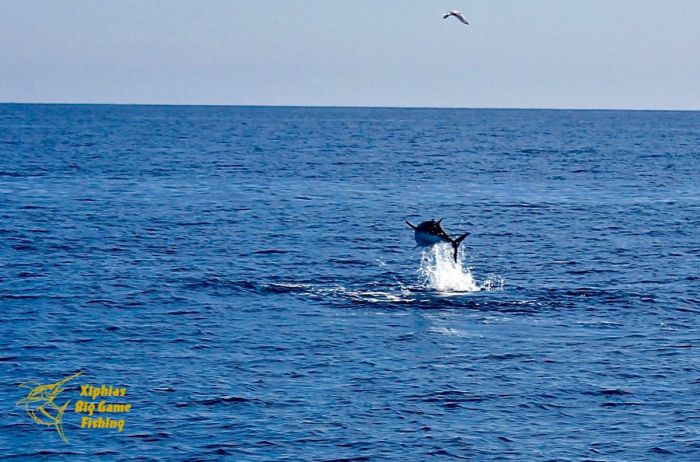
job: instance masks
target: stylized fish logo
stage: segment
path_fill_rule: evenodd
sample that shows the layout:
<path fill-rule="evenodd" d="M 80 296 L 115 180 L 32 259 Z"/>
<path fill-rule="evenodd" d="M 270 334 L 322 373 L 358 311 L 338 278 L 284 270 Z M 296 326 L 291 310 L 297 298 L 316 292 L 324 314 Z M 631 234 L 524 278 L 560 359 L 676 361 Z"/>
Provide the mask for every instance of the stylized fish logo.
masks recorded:
<path fill-rule="evenodd" d="M 63 415 L 70 401 L 66 401 L 62 406 L 57 405 L 54 401 L 58 396 L 64 390 L 63 386 L 69 381 L 81 375 L 83 370 L 73 375 L 57 382 L 48 384 L 41 384 L 37 382 L 25 382 L 18 386 L 31 389 L 27 396 L 17 402 L 18 406 L 24 404 L 26 412 L 35 422 L 41 425 L 54 426 L 65 443 L 69 442 L 63 431 Z"/>

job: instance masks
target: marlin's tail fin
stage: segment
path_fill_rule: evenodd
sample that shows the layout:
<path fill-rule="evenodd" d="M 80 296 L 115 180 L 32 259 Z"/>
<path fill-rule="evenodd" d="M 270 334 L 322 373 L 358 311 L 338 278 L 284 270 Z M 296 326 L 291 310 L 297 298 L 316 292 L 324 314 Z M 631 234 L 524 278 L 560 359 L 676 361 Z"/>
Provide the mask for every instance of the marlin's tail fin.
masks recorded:
<path fill-rule="evenodd" d="M 471 234 L 467 232 L 457 238 L 452 240 L 451 243 L 454 250 L 454 254 L 453 255 L 455 263 L 457 262 L 458 252 L 458 248 L 462 241 L 468 237 Z"/>

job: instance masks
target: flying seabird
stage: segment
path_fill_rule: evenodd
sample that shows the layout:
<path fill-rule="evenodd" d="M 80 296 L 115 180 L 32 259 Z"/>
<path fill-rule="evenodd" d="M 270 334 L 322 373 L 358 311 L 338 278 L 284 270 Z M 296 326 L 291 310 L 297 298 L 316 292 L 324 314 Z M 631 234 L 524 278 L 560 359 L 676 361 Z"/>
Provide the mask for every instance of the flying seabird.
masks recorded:
<path fill-rule="evenodd" d="M 443 15 L 443 19 L 446 19 L 450 17 L 450 16 L 454 16 L 456 18 L 461 22 L 466 25 L 470 25 L 469 24 L 462 12 L 456 11 L 451 11 L 447 12 Z"/>

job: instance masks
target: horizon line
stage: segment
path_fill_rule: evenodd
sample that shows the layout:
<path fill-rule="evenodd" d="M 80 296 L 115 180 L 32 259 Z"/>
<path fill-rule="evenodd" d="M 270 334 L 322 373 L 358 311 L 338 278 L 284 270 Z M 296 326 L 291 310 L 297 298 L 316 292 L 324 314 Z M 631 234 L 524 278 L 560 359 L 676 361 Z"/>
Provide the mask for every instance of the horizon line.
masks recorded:
<path fill-rule="evenodd" d="M 522 107 L 496 106 L 492 107 L 484 106 L 467 107 L 455 106 L 387 106 L 371 105 L 367 106 L 361 105 L 335 105 L 271 104 L 237 104 L 215 103 L 154 103 L 90 102 L 28 102 L 0 101 L 0 106 L 7 105 L 64 106 L 142 106 L 165 107 L 220 107 L 243 108 L 278 108 L 339 109 L 406 109 L 429 110 L 517 110 L 562 111 L 613 111 L 660 112 L 700 112 L 700 109 L 680 108 L 675 109 L 649 108 L 624 108 L 560 107 Z"/>

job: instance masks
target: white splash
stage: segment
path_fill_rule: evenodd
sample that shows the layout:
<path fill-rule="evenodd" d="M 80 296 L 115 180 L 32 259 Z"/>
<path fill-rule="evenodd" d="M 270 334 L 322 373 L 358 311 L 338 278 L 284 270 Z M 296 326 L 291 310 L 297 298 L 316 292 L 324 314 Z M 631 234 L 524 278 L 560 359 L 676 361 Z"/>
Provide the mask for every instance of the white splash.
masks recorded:
<path fill-rule="evenodd" d="M 500 275 L 496 274 L 490 274 L 482 284 L 479 289 L 487 291 L 500 291 L 504 289 L 505 281 L 504 277 Z"/>
<path fill-rule="evenodd" d="M 422 252 L 419 273 L 423 280 L 423 285 L 440 292 L 472 292 L 481 290 L 474 280 L 472 273 L 468 268 L 465 270 L 462 265 L 462 256 L 458 257 L 458 261 L 456 263 L 453 258 L 453 248 L 449 245 L 438 244 L 433 246 L 428 250 Z"/>

